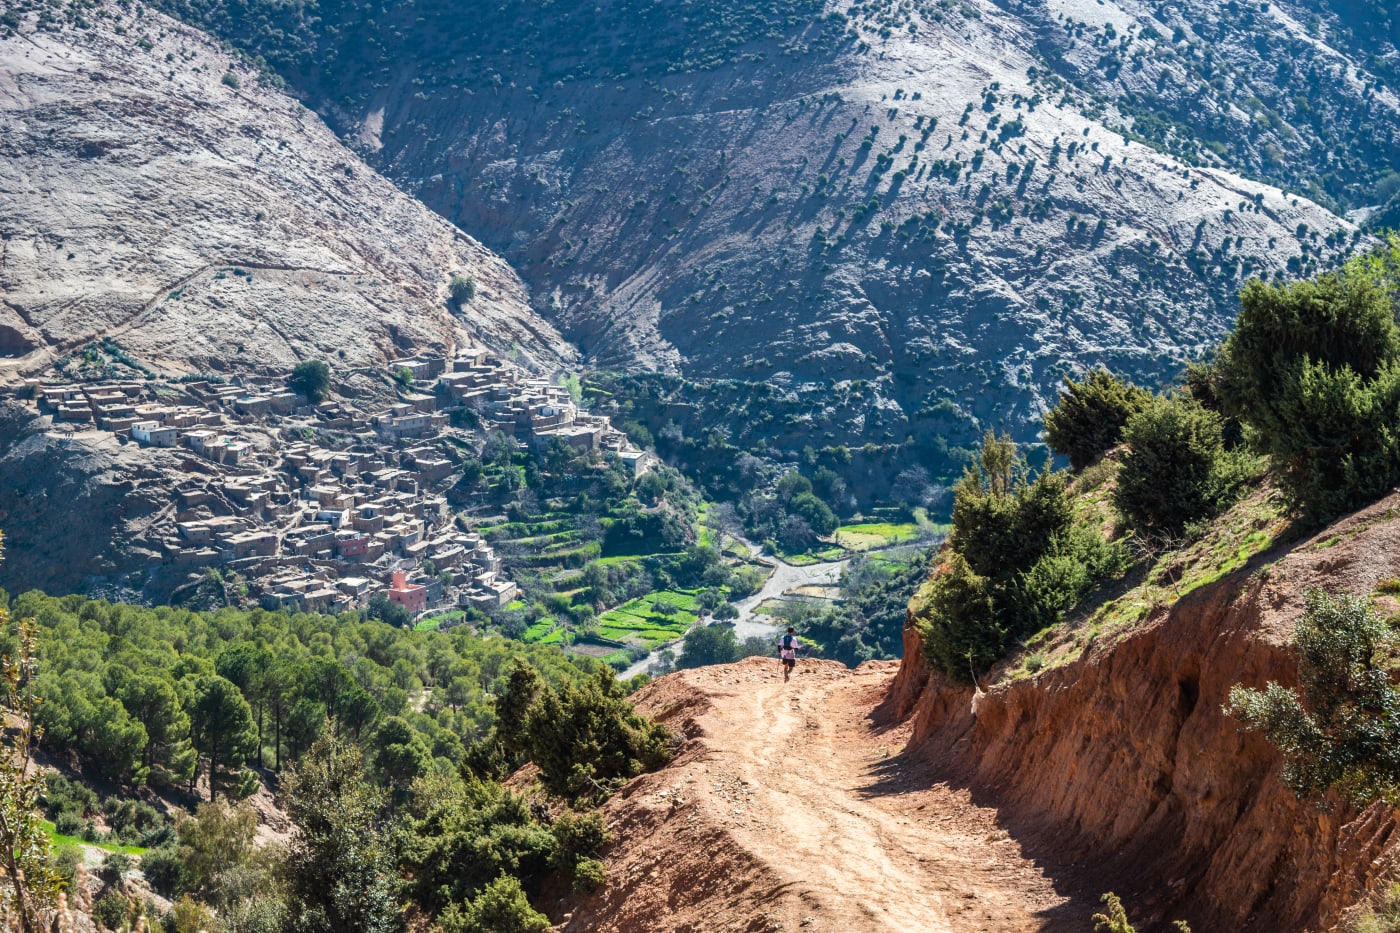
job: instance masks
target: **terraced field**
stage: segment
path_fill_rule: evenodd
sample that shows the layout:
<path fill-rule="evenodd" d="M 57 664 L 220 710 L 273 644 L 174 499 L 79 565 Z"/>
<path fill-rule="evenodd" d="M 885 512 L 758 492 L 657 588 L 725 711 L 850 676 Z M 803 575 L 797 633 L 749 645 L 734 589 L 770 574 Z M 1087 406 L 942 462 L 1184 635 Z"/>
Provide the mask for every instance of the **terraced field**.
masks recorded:
<path fill-rule="evenodd" d="M 653 647 L 681 638 L 699 616 L 699 609 L 694 591 L 663 591 L 632 600 L 601 615 L 598 619 L 597 633 L 601 638 Z"/>

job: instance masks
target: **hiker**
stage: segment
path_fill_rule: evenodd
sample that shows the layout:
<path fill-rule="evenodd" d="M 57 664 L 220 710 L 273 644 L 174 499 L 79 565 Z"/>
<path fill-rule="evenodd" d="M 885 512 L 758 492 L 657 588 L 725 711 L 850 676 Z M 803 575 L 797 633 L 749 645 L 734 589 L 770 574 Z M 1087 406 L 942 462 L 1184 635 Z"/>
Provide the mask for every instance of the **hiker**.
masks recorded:
<path fill-rule="evenodd" d="M 798 641 L 793 627 L 788 627 L 786 633 L 779 638 L 779 656 L 783 669 L 783 675 L 784 683 L 788 681 L 791 673 L 795 666 Z"/>

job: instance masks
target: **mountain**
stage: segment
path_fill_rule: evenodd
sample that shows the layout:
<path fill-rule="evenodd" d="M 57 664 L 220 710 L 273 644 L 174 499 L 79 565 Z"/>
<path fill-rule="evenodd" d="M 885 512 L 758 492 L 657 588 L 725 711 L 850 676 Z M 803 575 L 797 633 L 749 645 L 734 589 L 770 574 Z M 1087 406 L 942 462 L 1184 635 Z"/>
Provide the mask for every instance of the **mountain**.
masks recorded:
<path fill-rule="evenodd" d="M 507 257 L 531 285 L 534 305 L 598 367 L 665 369 L 727 392 L 737 407 L 755 385 L 782 393 L 800 409 L 781 418 L 745 417 L 733 441 L 747 448 L 798 429 L 810 444 L 915 442 L 927 466 L 950 472 L 945 445 L 966 445 L 986 427 L 1014 426 L 1027 435 L 1062 375 L 1099 362 L 1157 383 L 1224 333 L 1246 277 L 1305 274 L 1342 259 L 1363 235 L 1340 211 L 1370 207 L 1398 183 L 1393 31 L 1371 29 L 1365 4 L 1078 2 L 947 0 L 823 4 L 808 0 L 675 5 L 633 0 L 508 3 L 467 16 L 443 0 L 388 6 L 361 0 L 300 4 L 166 0 L 165 7 L 258 55 L 386 174 Z"/>
<path fill-rule="evenodd" d="M 191 376 L 260 377 L 259 386 L 276 386 L 298 361 L 317 357 L 329 362 L 339 389 L 369 407 L 386 395 L 384 361 L 422 350 L 444 352 L 469 344 L 485 345 L 539 371 L 570 364 L 576 352 L 529 307 L 526 286 L 502 259 L 398 189 L 348 150 L 319 118 L 200 32 L 144 7 L 88 5 L 35 13 L 7 3 L 0 21 L 0 386 L 40 373 L 51 382 L 136 379 L 149 388 L 148 398 L 171 404 L 187 401 L 181 383 Z M 65 425 L 5 398 L 0 403 L 0 520 L 9 544 L 0 573 L 13 590 L 41 587 L 62 593 L 162 564 L 159 541 L 176 511 L 174 489 L 202 473 L 185 449 L 148 449 L 87 423 Z M 474 294 L 454 303 L 448 294 L 454 276 L 474 282 Z M 133 587 L 152 586 L 151 599 L 169 591 L 140 574 Z"/>
<path fill-rule="evenodd" d="M 529 309 L 525 287 L 504 261 L 403 193 L 353 155 L 315 115 L 232 58 L 208 37 L 149 10 L 116 6 L 69 10 L 73 23 L 21 15 L 9 4 L 0 52 L 0 372 L 34 373 L 52 364 L 78 363 L 93 346 L 165 374 L 253 372 L 284 373 L 301 358 L 322 357 L 341 368 L 365 367 L 419 349 L 443 349 L 472 340 L 504 351 L 517 345 L 527 357 L 552 366 L 574 355 L 558 334 Z M 457 313 L 448 303 L 452 275 L 473 277 L 477 292 Z"/>

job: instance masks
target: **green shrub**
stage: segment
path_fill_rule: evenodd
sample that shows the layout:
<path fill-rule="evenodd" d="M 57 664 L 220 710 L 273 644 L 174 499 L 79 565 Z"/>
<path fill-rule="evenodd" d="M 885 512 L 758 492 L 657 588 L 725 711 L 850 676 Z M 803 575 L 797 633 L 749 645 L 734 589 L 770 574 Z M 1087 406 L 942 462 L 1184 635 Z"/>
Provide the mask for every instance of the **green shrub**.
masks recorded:
<path fill-rule="evenodd" d="M 81 816 L 72 811 L 66 810 L 57 815 L 54 821 L 55 831 L 60 835 L 76 837 L 82 833 L 85 823 Z"/>
<path fill-rule="evenodd" d="M 1235 330 L 1221 349 L 1217 390 L 1223 408 L 1251 428 L 1254 445 L 1268 455 L 1280 486 L 1294 507 L 1317 522 L 1370 502 L 1400 482 L 1400 330 L 1395 323 L 1397 283 L 1400 278 L 1400 239 L 1392 238 L 1388 248 L 1371 257 L 1353 259 L 1341 271 L 1282 286 L 1251 282 L 1242 293 L 1240 315 Z"/>
<path fill-rule="evenodd" d="M 542 691 L 524 717 L 529 759 L 539 768 L 541 783 L 549 792 L 571 800 L 591 800 L 605 796 L 617 783 L 664 764 L 671 754 L 671 733 L 663 726 L 636 714 L 626 698 L 626 692 L 609 670 L 599 670 L 593 678 Z"/>
<path fill-rule="evenodd" d="M 452 276 L 449 285 L 449 291 L 453 301 L 460 305 L 474 298 L 477 292 L 477 283 L 471 274 L 457 273 Z"/>
<path fill-rule="evenodd" d="M 140 869 L 152 889 L 168 899 L 173 899 L 187 889 L 187 873 L 184 859 L 176 847 L 167 845 L 149 850 L 140 857 Z"/>
<path fill-rule="evenodd" d="M 1299 797 L 1320 798 L 1333 787 L 1346 799 L 1361 807 L 1377 799 L 1400 803 L 1400 716 L 1400 689 L 1392 683 L 1387 657 L 1395 645 L 1395 635 L 1364 598 L 1347 595 L 1334 596 L 1315 588 L 1306 593 L 1305 611 L 1293 638 L 1298 655 L 1300 688 L 1295 690 L 1271 682 L 1263 690 L 1234 686 L 1226 712 L 1242 721 L 1248 729 L 1261 731 L 1285 758 L 1280 778 Z"/>
<path fill-rule="evenodd" d="M 606 867 L 602 862 L 592 859 L 583 859 L 578 862 L 574 870 L 573 890 L 578 894 L 587 895 L 595 891 L 605 883 L 607 879 Z"/>
<path fill-rule="evenodd" d="M 984 668 L 1002 655 L 1011 641 L 1010 632 L 998 619 L 989 581 L 975 573 L 961 555 L 953 550 L 930 582 L 925 610 L 919 621 L 925 654 L 932 666 L 961 681 L 965 681 L 971 676 L 973 668 Z"/>
<path fill-rule="evenodd" d="M 518 881 L 509 875 L 502 875 L 491 883 L 462 910 L 453 904 L 440 918 L 440 926 L 443 933 L 541 933 L 549 928 L 549 921 L 545 916 L 532 908 Z"/>
<path fill-rule="evenodd" d="M 1044 414 L 1045 442 L 1051 449 L 1068 457 L 1074 470 L 1079 471 L 1091 464 L 1116 444 L 1129 418 L 1147 404 L 1151 397 L 1148 392 L 1123 380 L 1100 368 L 1091 372 L 1079 384 L 1065 376 L 1065 387 L 1057 404 Z"/>
<path fill-rule="evenodd" d="M 1136 933 L 1135 929 L 1130 923 L 1121 900 L 1112 891 L 1103 895 L 1101 899 L 1107 907 L 1107 913 L 1094 914 L 1091 918 L 1095 924 L 1094 931 L 1105 930 L 1109 933 Z M 1172 927 L 1179 933 L 1191 933 L 1190 928 L 1185 921 L 1178 920 L 1173 922 Z"/>
<path fill-rule="evenodd" d="M 91 917 L 104 928 L 113 930 L 120 929 L 127 919 L 130 911 L 130 903 L 127 898 L 116 892 L 110 892 L 98 898 L 93 904 L 91 910 Z"/>
<path fill-rule="evenodd" d="M 121 852 L 109 852 L 104 858 L 99 875 L 104 884 L 110 887 L 119 885 L 125 875 L 133 869 L 133 862 L 131 857 Z"/>
<path fill-rule="evenodd" d="M 64 889 L 71 892 L 77 876 L 78 866 L 84 863 L 84 855 L 82 847 L 74 844 L 65 844 L 57 847 L 54 857 L 53 864 Z"/>
<path fill-rule="evenodd" d="M 1190 524 L 1212 516 L 1231 500 L 1243 483 L 1247 470 L 1244 455 L 1227 452 L 1223 443 L 1221 417 L 1188 395 L 1179 394 L 1153 399 L 1130 419 L 1123 433 L 1128 449 L 1123 455 L 1113 502 L 1126 523 L 1137 530 L 1178 535 Z"/>
<path fill-rule="evenodd" d="M 955 487 L 950 546 L 961 554 L 977 574 L 995 579 L 1007 579 L 1019 571 L 1030 567 L 1047 547 L 1052 537 L 1071 526 L 1073 516 L 1064 475 L 1045 470 L 1032 483 L 1026 480 L 1026 467 L 1009 438 L 997 438 L 990 433 L 985 437 L 979 468 L 970 468 Z"/>
<path fill-rule="evenodd" d="M 1002 657 L 1020 637 L 1057 622 L 1101 580 L 1122 570 L 1122 552 L 1104 542 L 1096 528 L 1076 524 L 1064 472 L 1045 470 L 1031 482 L 1012 441 L 987 434 L 978 467 L 968 470 L 955 489 L 952 531 L 942 563 L 929 582 L 919 623 L 928 662 L 963 682 Z"/>

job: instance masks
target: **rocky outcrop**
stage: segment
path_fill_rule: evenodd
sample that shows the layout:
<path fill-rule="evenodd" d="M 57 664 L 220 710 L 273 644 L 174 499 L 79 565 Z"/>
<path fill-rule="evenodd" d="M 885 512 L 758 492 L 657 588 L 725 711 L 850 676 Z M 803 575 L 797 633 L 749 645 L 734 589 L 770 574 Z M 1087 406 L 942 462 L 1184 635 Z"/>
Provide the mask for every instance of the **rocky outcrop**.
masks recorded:
<path fill-rule="evenodd" d="M 1297 663 L 1287 646 L 1309 587 L 1369 594 L 1400 573 L 1400 499 L 1392 496 L 1280 554 L 1271 552 L 1229 577 L 1191 593 L 1118 641 L 1096 647 L 1074 662 L 1036 677 L 989 688 L 974 704 L 972 691 L 927 673 L 911 626 L 904 666 L 886 703 L 915 717 L 909 748 L 946 779 L 972 788 L 976 799 L 995 804 L 1010 822 L 1075 856 L 1103 890 L 1115 890 L 1149 921 L 1138 929 L 1166 929 L 1166 920 L 1184 916 L 1196 930 L 1285 931 L 1327 928 L 1400 863 L 1394 810 L 1380 803 L 1360 813 L 1332 800 L 1329 810 L 1296 799 L 1277 779 L 1280 757 L 1259 735 L 1243 733 L 1221 710 L 1232 685 L 1295 684 Z"/>
<path fill-rule="evenodd" d="M 175 375 L 204 372 L 285 372 L 299 360 L 320 356 L 339 369 L 372 365 L 413 350 L 446 350 L 471 340 L 551 368 L 573 354 L 557 333 L 530 310 L 524 284 L 502 260 L 393 186 L 342 145 L 321 120 L 200 33 L 144 8 L 113 5 L 83 12 L 82 27 L 36 29 L 34 17 L 22 17 L 19 31 L 0 38 L 0 376 L 35 373 L 103 339 L 154 372 Z M 476 293 L 458 309 L 448 298 L 453 273 L 474 277 Z"/>
<path fill-rule="evenodd" d="M 15 404 L 0 400 L 0 477 L 5 485 L 0 500 L 0 530 L 5 536 L 5 547 L 0 565 L 0 581 L 14 593 L 38 587 L 56 593 L 79 591 L 93 578 L 104 578 L 119 572 L 140 574 L 165 560 L 141 535 L 159 517 L 174 512 L 173 489 L 189 451 L 141 449 L 105 431 L 62 435 L 47 432 L 46 420 Z M 145 580 L 127 581 L 138 592 Z"/>

